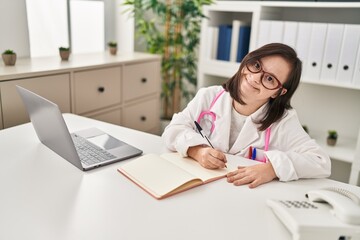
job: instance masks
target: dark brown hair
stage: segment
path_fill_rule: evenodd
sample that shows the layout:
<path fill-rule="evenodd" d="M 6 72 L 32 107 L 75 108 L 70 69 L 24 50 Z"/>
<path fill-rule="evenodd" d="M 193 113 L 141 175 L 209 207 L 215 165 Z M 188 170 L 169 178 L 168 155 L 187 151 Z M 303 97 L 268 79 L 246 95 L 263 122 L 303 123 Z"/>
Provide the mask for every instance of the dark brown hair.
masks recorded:
<path fill-rule="evenodd" d="M 293 48 L 292 48 L 287 45 L 279 43 L 270 43 L 259 48 L 247 54 L 241 63 L 239 69 L 235 74 L 235 75 L 228 80 L 222 85 L 225 90 L 229 92 L 231 97 L 236 101 L 243 105 L 247 104 L 241 99 L 241 94 L 239 90 L 242 71 L 248 62 L 261 59 L 268 56 L 278 55 L 283 58 L 290 64 L 291 68 L 288 78 L 283 84 L 283 88 L 287 89 L 286 94 L 280 95 L 282 88 L 279 89 L 278 96 L 274 98 L 270 98 L 266 113 L 263 118 L 256 123 L 260 124 L 258 129 L 262 131 L 268 128 L 273 123 L 279 120 L 283 115 L 286 109 L 291 109 L 290 100 L 298 86 L 300 81 L 302 68 L 302 64 Z"/>

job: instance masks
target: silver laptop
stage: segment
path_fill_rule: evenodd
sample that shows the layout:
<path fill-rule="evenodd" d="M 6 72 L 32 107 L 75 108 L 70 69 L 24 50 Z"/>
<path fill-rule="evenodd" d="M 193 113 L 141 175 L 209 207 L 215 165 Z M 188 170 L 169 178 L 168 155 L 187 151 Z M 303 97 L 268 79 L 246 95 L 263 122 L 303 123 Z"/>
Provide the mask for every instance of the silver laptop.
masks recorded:
<path fill-rule="evenodd" d="M 70 134 L 62 115 L 57 105 L 46 99 L 20 86 L 16 86 L 25 106 L 38 137 L 42 143 L 78 168 L 85 171 L 101 166 L 143 154 L 141 150 L 136 148 L 128 144 L 113 137 L 97 128 L 93 128 L 87 129 Z"/>

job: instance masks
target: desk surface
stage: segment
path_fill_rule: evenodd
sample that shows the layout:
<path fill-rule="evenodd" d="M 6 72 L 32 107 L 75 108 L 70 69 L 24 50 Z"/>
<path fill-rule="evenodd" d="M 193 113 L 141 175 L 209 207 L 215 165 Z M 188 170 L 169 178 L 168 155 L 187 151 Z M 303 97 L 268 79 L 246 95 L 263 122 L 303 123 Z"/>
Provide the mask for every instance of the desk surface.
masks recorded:
<path fill-rule="evenodd" d="M 304 194 L 309 190 L 327 186 L 343 186 L 346 184 L 326 179 L 301 180 L 285 183 L 275 181 L 251 190 L 246 186 L 234 187 L 223 179 L 192 189 L 163 200 L 156 200 L 116 171 L 119 166 L 131 160 L 127 160 L 86 172 L 81 171 L 40 143 L 31 124 L 24 124 L 16 127 L 0 130 L 0 151 L 1 155 L 0 180 L 0 239 L 55 240 L 104 239 L 149 240 L 170 239 L 174 240 L 195 239 L 292 239 L 290 234 L 266 205 L 266 198 L 277 198 L 305 199 Z M 97 127 L 141 149 L 146 153 L 161 153 L 166 151 L 161 137 L 69 114 L 64 114 L 70 132 L 90 127 Z M 345 185 L 356 192 L 360 193 L 360 187 Z"/>

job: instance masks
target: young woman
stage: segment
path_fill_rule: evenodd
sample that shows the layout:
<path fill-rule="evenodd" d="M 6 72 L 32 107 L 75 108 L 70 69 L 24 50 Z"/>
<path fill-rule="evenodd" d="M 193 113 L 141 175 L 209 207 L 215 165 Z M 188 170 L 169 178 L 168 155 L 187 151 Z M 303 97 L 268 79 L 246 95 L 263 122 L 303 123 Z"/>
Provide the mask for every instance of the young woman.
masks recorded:
<path fill-rule="evenodd" d="M 301 62 L 292 48 L 286 45 L 272 42 L 248 54 L 243 60 L 237 73 L 221 86 L 214 86 L 200 89 L 194 98 L 182 112 L 174 115 L 172 120 L 163 133 L 163 137 L 167 146 L 170 150 L 177 151 L 184 156 L 188 156 L 198 161 L 201 166 L 211 169 L 222 168 L 226 167 L 226 158 L 225 153 L 247 157 L 264 163 L 246 167 L 240 167 L 227 175 L 227 181 L 236 185 L 248 184 L 252 188 L 277 178 L 281 181 L 289 181 L 301 178 L 318 178 L 330 176 L 331 165 L 329 157 L 319 146 L 303 129 L 298 119 L 296 112 L 290 105 L 290 100 L 299 84 L 301 73 Z M 198 132 L 194 121 L 198 122 L 209 140 L 204 139 Z"/>

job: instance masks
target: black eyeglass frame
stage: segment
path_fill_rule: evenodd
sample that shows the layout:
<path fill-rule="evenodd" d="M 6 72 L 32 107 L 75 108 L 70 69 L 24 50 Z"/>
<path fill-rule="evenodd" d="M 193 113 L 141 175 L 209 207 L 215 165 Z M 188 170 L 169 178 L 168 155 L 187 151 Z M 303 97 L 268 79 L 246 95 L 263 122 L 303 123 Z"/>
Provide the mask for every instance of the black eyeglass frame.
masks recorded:
<path fill-rule="evenodd" d="M 260 60 L 255 60 L 251 61 L 247 61 L 245 65 L 249 72 L 250 71 L 252 73 L 258 73 L 262 72 L 261 78 L 260 79 L 261 83 L 266 89 L 271 90 L 281 89 L 284 88 L 282 84 L 276 77 L 269 73 L 264 71 L 262 67 L 262 64 Z M 267 74 L 271 76 L 275 79 L 278 84 L 275 88 L 269 88 L 265 86 L 263 82 L 263 77 L 264 79 L 265 74 Z M 258 62 L 260 66 L 260 70 L 256 71 L 251 71 L 248 65 L 256 63 L 257 62 Z"/>

